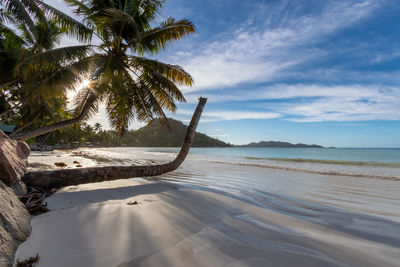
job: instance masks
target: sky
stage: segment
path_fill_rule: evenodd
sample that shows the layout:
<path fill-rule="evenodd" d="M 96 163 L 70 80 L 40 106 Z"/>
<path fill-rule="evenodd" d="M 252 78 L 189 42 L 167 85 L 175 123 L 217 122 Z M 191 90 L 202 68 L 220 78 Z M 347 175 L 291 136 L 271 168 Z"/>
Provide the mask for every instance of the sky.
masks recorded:
<path fill-rule="evenodd" d="M 209 98 L 197 130 L 227 142 L 238 144 L 272 140 L 340 147 L 400 147 L 400 30 L 400 0 L 247 0 L 167 0 L 159 20 L 169 17 L 190 19 L 196 26 L 197 33 L 174 44 L 154 57 L 161 61 L 180 65 L 193 76 L 195 84 L 192 88 L 181 87 L 187 102 L 178 104 L 178 111 L 168 116 L 188 123 L 200 96 Z M 101 122 L 107 129 L 108 123 L 103 108 L 90 122 Z M 53 0 L 48 2 L 62 10 L 67 10 L 61 0 Z M 64 38 L 61 45 L 71 45 L 74 41 Z M 132 122 L 131 128 L 142 127 L 143 123 Z"/>

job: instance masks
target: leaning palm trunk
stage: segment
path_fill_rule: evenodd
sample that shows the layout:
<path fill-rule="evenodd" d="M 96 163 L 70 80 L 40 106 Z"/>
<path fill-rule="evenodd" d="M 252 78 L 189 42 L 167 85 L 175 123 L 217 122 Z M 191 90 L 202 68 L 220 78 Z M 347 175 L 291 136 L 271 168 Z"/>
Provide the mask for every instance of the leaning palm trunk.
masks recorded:
<path fill-rule="evenodd" d="M 53 171 L 33 172 L 29 172 L 22 178 L 26 185 L 32 187 L 40 187 L 48 189 L 58 188 L 66 186 L 105 181 L 138 177 L 155 176 L 170 172 L 178 168 L 185 159 L 190 149 L 200 117 L 207 100 L 206 98 L 200 98 L 198 105 L 189 124 L 185 138 L 180 151 L 176 158 L 172 161 L 165 164 L 145 166 L 121 166 L 99 167 L 59 170 Z"/>
<path fill-rule="evenodd" d="M 28 132 L 20 133 L 15 133 L 9 136 L 13 139 L 18 140 L 25 140 L 42 135 L 48 133 L 49 133 L 62 128 L 80 123 L 82 121 L 87 118 L 89 112 L 94 103 L 97 99 L 95 95 L 91 94 L 87 100 L 79 115 L 78 115 L 74 118 L 44 126 L 40 128 Z"/>

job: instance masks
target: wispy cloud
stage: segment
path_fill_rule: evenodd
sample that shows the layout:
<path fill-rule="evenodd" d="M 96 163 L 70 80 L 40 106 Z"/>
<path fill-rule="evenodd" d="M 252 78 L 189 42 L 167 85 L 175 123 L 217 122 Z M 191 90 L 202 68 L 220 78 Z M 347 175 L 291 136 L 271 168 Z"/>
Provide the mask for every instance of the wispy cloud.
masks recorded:
<path fill-rule="evenodd" d="M 214 94 L 210 92 L 209 97 L 209 101 L 214 103 L 230 101 L 247 102 L 254 100 L 263 100 L 268 102 L 259 104 L 247 104 L 257 108 L 262 107 L 282 115 L 283 119 L 299 122 L 334 121 L 354 121 L 377 120 L 396 120 L 400 119 L 400 87 L 384 87 L 376 85 L 359 85 L 355 84 L 331 86 L 311 84 L 299 84 L 295 85 L 277 84 L 278 85 L 267 86 L 248 92 L 241 90 L 233 91 L 228 95 L 221 93 Z"/>
<path fill-rule="evenodd" d="M 379 120 L 400 120 L 400 111 L 398 106 L 398 102 L 390 101 L 370 101 L 367 99 L 354 100 L 350 99 L 345 99 L 339 97 L 327 98 L 310 102 L 293 104 L 282 107 L 281 112 L 295 117 L 288 120 L 299 122 L 339 121 L 356 121 Z M 399 97 L 396 101 L 400 101 Z"/>
<path fill-rule="evenodd" d="M 229 121 L 233 120 L 256 119 L 273 119 L 281 117 L 281 114 L 273 112 L 264 112 L 256 111 L 252 112 L 248 111 L 240 111 L 220 110 L 215 111 L 205 111 L 202 116 L 202 122 L 212 122 L 224 120 L 229 120 Z M 183 116 L 187 117 L 192 115 L 193 111 L 189 110 L 179 109 L 175 114 L 179 116 Z"/>
<path fill-rule="evenodd" d="M 312 47 L 324 38 L 338 31 L 351 26 L 365 18 L 380 5 L 380 1 L 369 0 L 360 2 L 346 1 L 332 1 L 314 14 L 292 12 L 293 14 L 281 14 L 285 6 L 285 1 L 280 4 L 284 7 L 276 7 L 262 15 L 267 20 L 262 23 L 254 22 L 255 18 L 250 18 L 237 30 L 229 31 L 218 39 L 205 47 L 186 55 L 179 55 L 179 62 L 195 77 L 196 87 L 183 89 L 189 92 L 233 86 L 248 82 L 260 82 L 273 81 L 282 75 L 286 75 L 285 70 L 298 65 L 326 55 L 326 51 Z"/>

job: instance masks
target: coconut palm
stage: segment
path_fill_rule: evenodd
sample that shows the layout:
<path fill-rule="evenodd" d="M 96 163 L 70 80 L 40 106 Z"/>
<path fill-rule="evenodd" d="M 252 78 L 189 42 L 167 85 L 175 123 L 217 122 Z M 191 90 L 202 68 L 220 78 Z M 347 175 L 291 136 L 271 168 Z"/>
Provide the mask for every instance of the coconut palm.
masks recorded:
<path fill-rule="evenodd" d="M 30 0 L 37 4 L 46 16 L 58 22 L 62 29 L 74 29 L 83 38 L 86 32 L 92 31 L 101 42 L 90 55 L 80 59 L 54 73 L 49 85 L 53 85 L 54 75 L 60 78 L 55 82 L 61 87 L 66 87 L 71 80 L 79 78 L 86 80 L 88 85 L 82 89 L 75 100 L 74 118 L 42 127 L 29 132 L 16 134 L 12 138 L 19 139 L 27 139 L 53 131 L 72 124 L 76 124 L 86 119 L 96 111 L 98 106 L 101 102 L 106 103 L 108 116 L 112 127 L 119 134 L 124 134 L 131 120 L 146 121 L 158 117 L 165 117 L 164 110 L 175 111 L 176 107 L 175 101 L 186 101 L 177 86 L 191 86 L 193 82 L 192 77 L 179 66 L 164 63 L 143 56 L 153 55 L 159 51 L 165 49 L 167 45 L 195 31 L 194 25 L 188 20 L 177 20 L 169 18 L 156 27 L 152 27 L 157 16 L 163 5 L 164 0 L 80 0 L 64 0 L 75 8 L 74 13 L 80 17 L 84 24 L 76 26 L 66 15 L 54 8 L 38 0 Z M 75 73 L 71 73 L 71 67 L 75 69 Z M 71 75 L 64 78 L 65 72 Z"/>
<path fill-rule="evenodd" d="M 28 172 L 22 179 L 25 184 L 30 187 L 40 187 L 48 189 L 54 189 L 66 186 L 98 182 L 121 179 L 126 179 L 136 177 L 158 176 L 159 175 L 176 170 L 182 163 L 186 157 L 192 144 L 196 129 L 202 113 L 204 106 L 206 103 L 207 99 L 201 97 L 187 129 L 186 135 L 180 151 L 176 158 L 172 161 L 161 165 L 137 166 L 121 166 L 99 167 L 72 169 L 68 169 L 52 171 L 32 172 Z"/>
<path fill-rule="evenodd" d="M 19 132 L 28 127 L 38 127 L 43 126 L 52 121 L 57 121 L 65 108 L 67 90 L 72 89 L 79 78 L 76 73 L 76 69 L 85 70 L 86 66 L 82 60 L 86 57 L 91 49 L 91 45 L 83 45 L 67 47 L 56 47 L 62 34 L 72 32 L 65 27 L 60 27 L 57 18 L 47 18 L 41 9 L 32 0 L 0 0 L 1 9 L 0 24 L 0 91 L 8 103 L 8 109 L 3 111 L 0 115 L 2 117 L 18 109 L 18 116 L 13 119 L 18 120 Z M 13 26 L 8 28 L 6 23 Z"/>
<path fill-rule="evenodd" d="M 102 125 L 99 123 L 95 123 L 94 126 L 94 131 L 97 133 L 101 132 L 102 128 Z"/>

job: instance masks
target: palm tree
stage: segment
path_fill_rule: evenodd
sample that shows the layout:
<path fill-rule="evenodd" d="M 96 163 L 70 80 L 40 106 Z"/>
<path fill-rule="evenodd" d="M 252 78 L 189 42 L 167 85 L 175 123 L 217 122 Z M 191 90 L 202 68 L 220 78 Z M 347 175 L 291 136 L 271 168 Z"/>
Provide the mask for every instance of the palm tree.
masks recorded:
<path fill-rule="evenodd" d="M 138 177 L 157 176 L 177 169 L 184 160 L 189 152 L 201 114 L 206 103 L 207 99 L 200 97 L 198 105 L 193 115 L 190 123 L 188 127 L 186 135 L 180 151 L 176 158 L 172 161 L 161 165 L 137 166 L 124 166 L 98 167 L 60 170 L 54 171 L 28 172 L 22 179 L 25 184 L 30 187 L 40 187 L 48 189 L 53 189 L 66 186 L 97 182 L 108 180 L 126 179 L 129 178 Z"/>
<path fill-rule="evenodd" d="M 47 18 L 41 9 L 31 0 L 0 0 L 1 9 L 0 24 L 0 90 L 6 97 L 8 109 L 3 111 L 0 115 L 2 117 L 16 110 L 18 111 L 17 124 L 22 126 L 19 132 L 33 124 L 37 128 L 57 119 L 60 113 L 57 109 L 65 110 L 66 96 L 66 90 L 73 88 L 79 78 L 76 74 L 76 70 L 83 70 L 87 67 L 79 60 L 86 58 L 91 48 L 91 45 L 85 45 L 55 48 L 59 43 L 60 35 L 70 33 L 74 27 L 60 27 L 57 18 Z M 6 23 L 11 24 L 12 28 L 6 26 Z M 88 34 L 88 30 L 82 34 Z"/>
<path fill-rule="evenodd" d="M 94 129 L 96 133 L 99 133 L 102 129 L 102 125 L 99 123 L 95 123 L 94 125 Z"/>
<path fill-rule="evenodd" d="M 166 118 L 164 110 L 175 111 L 176 107 L 175 101 L 186 101 L 177 86 L 184 85 L 189 86 L 193 84 L 192 77 L 179 66 L 163 63 L 156 60 L 144 57 L 145 54 L 152 55 L 166 48 L 168 44 L 180 39 L 185 36 L 195 32 L 194 24 L 187 20 L 177 20 L 169 18 L 157 27 L 151 27 L 163 4 L 164 0 L 80 0 L 64 0 L 75 8 L 75 14 L 82 19 L 83 25 L 77 22 L 56 9 L 38 0 L 23 0 L 36 3 L 47 16 L 55 21 L 70 33 L 75 31 L 82 40 L 92 37 L 89 33 L 94 33 L 101 42 L 90 55 L 82 58 L 60 69 L 54 73 L 48 85 L 56 84 L 63 88 L 71 86 L 70 80 L 82 78 L 88 81 L 88 86 L 82 89 L 75 99 L 76 107 L 73 112 L 73 118 L 48 125 L 28 132 L 15 134 L 13 138 L 22 140 L 32 138 L 85 120 L 96 111 L 99 103 L 105 102 L 107 106 L 107 112 L 112 128 L 116 130 L 118 134 L 123 134 L 128 127 L 130 120 L 147 121 L 157 117 Z M 82 46 L 82 54 L 87 53 L 88 49 L 94 47 Z M 54 76 L 58 77 L 54 83 Z M 40 57 L 48 60 L 48 57 Z"/>

